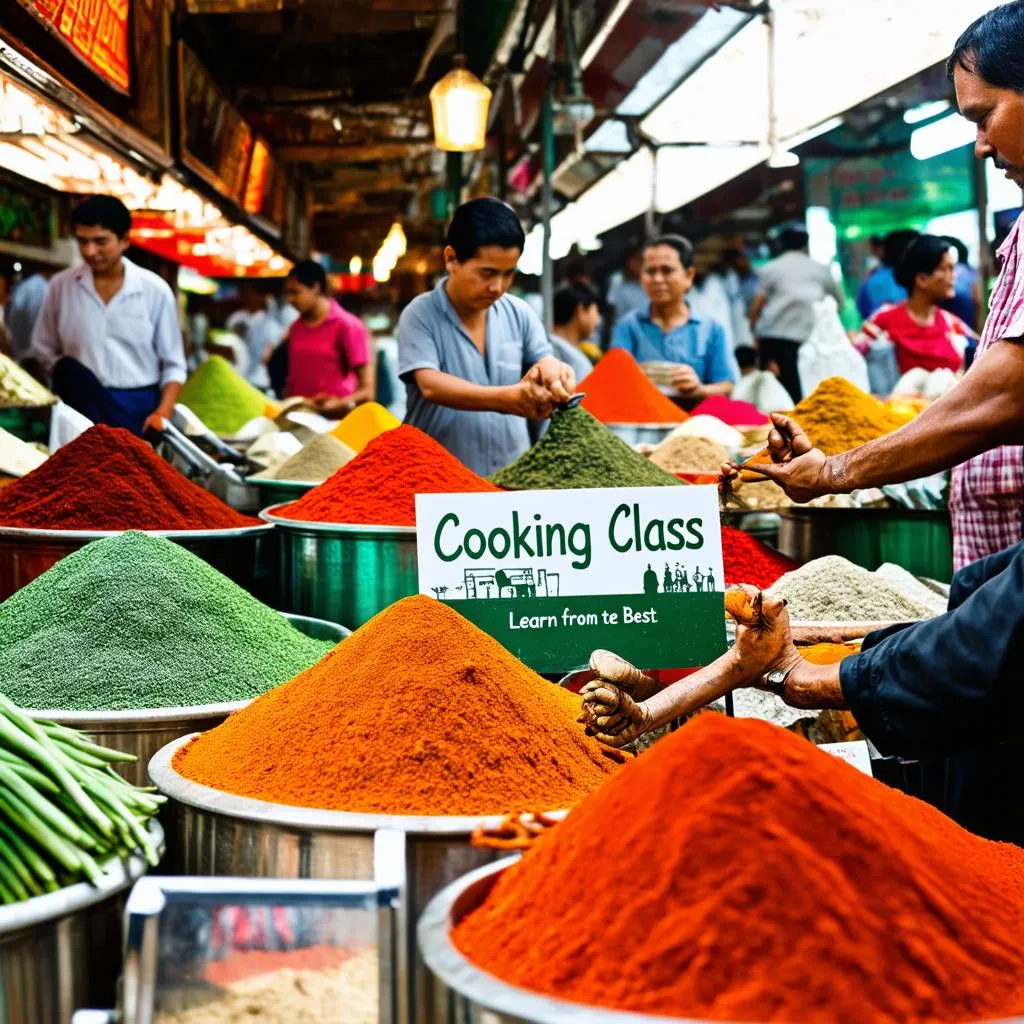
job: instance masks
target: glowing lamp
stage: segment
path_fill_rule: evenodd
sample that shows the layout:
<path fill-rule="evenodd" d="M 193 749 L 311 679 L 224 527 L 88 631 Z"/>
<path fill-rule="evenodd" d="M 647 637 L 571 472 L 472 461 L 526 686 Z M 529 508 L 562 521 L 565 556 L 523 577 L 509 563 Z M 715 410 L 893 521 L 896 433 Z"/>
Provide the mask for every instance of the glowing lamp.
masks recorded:
<path fill-rule="evenodd" d="M 456 54 L 453 70 L 436 83 L 430 93 L 436 145 L 439 149 L 450 152 L 465 152 L 479 150 L 485 147 L 489 105 L 492 93 L 476 76 L 465 67 L 465 57 Z"/>

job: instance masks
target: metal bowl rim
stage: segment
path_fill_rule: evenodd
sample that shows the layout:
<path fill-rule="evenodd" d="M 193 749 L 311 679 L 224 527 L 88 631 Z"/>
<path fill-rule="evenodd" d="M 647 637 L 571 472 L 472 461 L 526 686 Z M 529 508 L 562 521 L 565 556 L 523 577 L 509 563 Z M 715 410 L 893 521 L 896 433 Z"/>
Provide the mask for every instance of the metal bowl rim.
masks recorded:
<path fill-rule="evenodd" d="M 119 536 L 128 532 L 138 532 L 151 536 L 169 539 L 211 540 L 240 538 L 268 534 L 274 527 L 273 523 L 264 522 L 250 526 L 207 530 L 137 530 L 130 528 L 115 530 L 47 530 L 0 526 L 0 538 L 7 536 L 17 539 L 46 541 L 65 540 L 88 540 L 103 539 Z"/>
<path fill-rule="evenodd" d="M 79 728 L 95 726 L 127 725 L 131 724 L 146 725 L 168 724 L 180 720 L 198 723 L 205 719 L 222 718 L 249 705 L 257 696 L 238 701 L 189 706 L 171 706 L 159 708 L 121 709 L 78 711 L 67 709 L 23 709 L 27 714 L 50 721 Z M 329 620 L 283 612 L 278 612 L 292 624 L 297 620 L 319 623 L 344 631 L 343 640 L 352 634 L 350 629 Z"/>
<path fill-rule="evenodd" d="M 299 830 L 350 833 L 363 833 L 386 829 L 414 833 L 441 835 L 468 835 L 479 827 L 494 828 L 503 820 L 504 815 L 459 816 L 390 815 L 328 810 L 272 803 L 225 792 L 187 780 L 173 768 L 172 761 L 176 753 L 201 733 L 193 733 L 169 742 L 151 757 L 148 768 L 150 779 L 163 794 L 178 802 L 205 812 Z M 548 812 L 548 816 L 564 816 L 569 810 Z"/>
<path fill-rule="evenodd" d="M 148 864 L 136 850 L 124 861 L 117 859 L 106 862 L 101 880 L 95 884 L 89 881 L 79 882 L 56 891 L 13 904 L 0 906 L 0 940 L 5 936 L 80 912 L 128 888 L 148 871 Z M 163 829 L 155 816 L 148 825 L 150 836 L 162 847 L 165 839 Z"/>
<path fill-rule="evenodd" d="M 415 537 L 417 528 L 413 526 L 397 526 L 382 524 L 347 524 L 290 519 L 274 514 L 288 503 L 276 504 L 259 511 L 258 516 L 269 524 L 294 531 L 308 530 L 312 532 L 347 535 L 360 534 L 366 536 L 378 535 L 388 537 Z"/>
<path fill-rule="evenodd" d="M 477 1005 L 515 1020 L 530 1021 L 536 1024 L 655 1024 L 708 1024 L 694 1018 L 666 1017 L 628 1011 L 619 1011 L 559 999 L 514 986 L 477 967 L 458 950 L 451 938 L 456 903 L 469 890 L 490 880 L 493 885 L 498 875 L 517 862 L 518 857 L 503 859 L 470 872 L 449 885 L 431 899 L 417 924 L 418 945 L 426 965 L 447 987 Z"/>
<path fill-rule="evenodd" d="M 267 478 L 261 478 L 256 475 L 251 475 L 243 478 L 246 484 L 259 488 L 282 487 L 290 490 L 293 489 L 297 490 L 301 488 L 310 489 L 326 481 L 327 478 L 321 481 L 308 481 L 278 480 Z"/>

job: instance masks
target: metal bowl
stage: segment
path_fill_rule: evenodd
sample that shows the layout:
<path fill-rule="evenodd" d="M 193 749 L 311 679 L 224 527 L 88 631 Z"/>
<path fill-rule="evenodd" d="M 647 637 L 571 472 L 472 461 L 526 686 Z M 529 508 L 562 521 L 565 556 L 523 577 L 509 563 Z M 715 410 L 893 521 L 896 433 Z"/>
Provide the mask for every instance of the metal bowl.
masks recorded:
<path fill-rule="evenodd" d="M 198 556 L 248 591 L 258 595 L 265 592 L 267 579 L 273 575 L 274 566 L 271 560 L 276 549 L 271 542 L 272 526 L 261 524 L 248 527 L 199 531 L 139 531 L 174 541 Z M 0 527 L 0 601 L 4 600 L 42 574 L 63 558 L 94 540 L 117 536 L 126 531 L 78 531 L 46 530 Z"/>
<path fill-rule="evenodd" d="M 322 810 L 269 803 L 230 794 L 188 781 L 171 766 L 174 755 L 193 737 L 185 737 L 163 747 L 148 765 L 151 781 L 170 798 L 166 866 L 167 873 L 288 878 L 343 879 L 373 879 L 373 841 L 376 830 L 391 829 L 405 833 L 407 892 L 401 912 L 407 920 L 402 956 L 411 966 L 408 981 L 409 1019 L 417 1024 L 436 1024 L 447 1019 L 447 993 L 437 985 L 416 952 L 414 922 L 432 896 L 467 872 L 497 859 L 496 851 L 471 847 L 468 837 L 479 825 L 494 827 L 501 817 L 376 815 Z M 395 963 L 395 950 L 380 950 L 382 962 Z"/>
<path fill-rule="evenodd" d="M 262 479 L 257 476 L 248 476 L 245 483 L 258 492 L 260 506 L 285 504 L 297 500 L 324 481 L 297 481 Z"/>
<path fill-rule="evenodd" d="M 105 747 L 134 755 L 139 759 L 135 762 L 114 764 L 118 773 L 129 782 L 138 786 L 148 786 L 148 764 L 153 755 L 168 743 L 181 737 L 215 727 L 235 711 L 248 706 L 255 697 L 246 700 L 194 706 L 180 706 L 150 709 L 75 711 L 57 709 L 29 710 L 28 714 L 84 731 Z M 281 613 L 299 630 L 313 639 L 338 643 L 350 635 L 350 630 L 333 622 L 285 613 Z"/>
<path fill-rule="evenodd" d="M 109 863 L 99 884 L 84 882 L 16 904 L 0 906 L 0 1024 L 67 1024 L 76 1008 L 85 1005 L 113 1005 L 121 959 L 121 919 L 128 888 L 147 871 L 143 857 L 134 854 L 127 862 L 115 861 Z M 155 821 L 150 823 L 150 834 L 159 842 L 164 841 L 160 825 Z"/>
<path fill-rule="evenodd" d="M 672 1018 L 604 1009 L 553 998 L 513 986 L 474 966 L 455 946 L 451 938 L 451 931 L 459 921 L 483 902 L 501 873 L 518 860 L 514 856 L 477 869 L 447 887 L 432 899 L 419 920 L 417 931 L 421 956 L 441 987 L 446 988 L 449 998 L 444 1016 L 437 1017 L 435 1024 L 599 1024 L 698 1024 L 693 1018 Z"/>
<path fill-rule="evenodd" d="M 288 519 L 280 516 L 281 505 L 266 508 L 259 516 L 276 527 L 279 546 L 279 589 L 281 603 L 291 611 L 347 623 L 356 629 L 394 602 L 419 592 L 415 527 L 320 523 Z"/>

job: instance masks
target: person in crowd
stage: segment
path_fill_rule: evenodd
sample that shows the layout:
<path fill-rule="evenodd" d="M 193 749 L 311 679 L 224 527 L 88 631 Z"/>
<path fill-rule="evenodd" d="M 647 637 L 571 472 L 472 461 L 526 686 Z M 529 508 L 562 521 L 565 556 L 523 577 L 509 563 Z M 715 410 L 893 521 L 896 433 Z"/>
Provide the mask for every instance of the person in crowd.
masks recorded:
<path fill-rule="evenodd" d="M 643 249 L 635 248 L 627 253 L 621 272 L 613 275 L 608 294 L 608 303 L 616 322 L 621 320 L 631 313 L 644 308 L 648 302 L 648 297 L 642 283 L 643 261 Z"/>
<path fill-rule="evenodd" d="M 578 385 L 588 375 L 594 364 L 580 346 L 590 342 L 599 327 L 601 318 L 598 294 L 585 285 L 567 285 L 554 294 L 553 307 L 554 330 L 550 338 L 556 357 L 572 368 Z"/>
<path fill-rule="evenodd" d="M 682 405 L 690 407 L 712 394 L 729 395 L 739 374 L 734 355 L 720 323 L 694 315 L 687 300 L 695 275 L 693 245 L 680 235 L 664 235 L 649 242 L 643 251 L 643 284 L 649 300 L 646 308 L 634 311 L 615 324 L 611 347 L 626 349 L 639 363 L 661 361 L 676 364 L 670 381 Z"/>
<path fill-rule="evenodd" d="M 876 270 L 884 264 L 884 236 L 873 234 L 868 238 L 868 253 L 865 260 L 863 279 L 865 280 Z"/>
<path fill-rule="evenodd" d="M 749 311 L 756 295 L 759 279 L 757 274 L 753 269 L 750 257 L 745 249 L 731 248 L 725 251 L 722 258 L 725 286 L 729 298 L 734 348 L 749 347 L 757 347 L 749 320 Z"/>
<path fill-rule="evenodd" d="M 916 230 L 900 229 L 888 233 L 884 238 L 882 249 L 882 262 L 862 283 L 856 297 L 857 309 L 862 319 L 867 320 L 884 305 L 895 305 L 906 300 L 908 296 L 907 291 L 896 281 L 895 270 L 906 248 L 918 235 Z"/>
<path fill-rule="evenodd" d="M 266 365 L 273 349 L 281 339 L 284 332 L 278 319 L 269 312 L 267 295 L 253 282 L 244 282 L 242 286 L 242 307 L 228 318 L 227 328 L 237 332 L 244 338 L 248 357 L 247 379 L 255 386 L 262 389 L 267 388 L 270 383 Z"/>
<path fill-rule="evenodd" d="M 374 363 L 371 357 L 368 331 L 359 318 L 346 311 L 328 295 L 326 274 L 322 266 L 311 259 L 295 264 L 286 281 L 285 292 L 288 301 L 300 314 L 288 331 L 288 364 L 285 397 L 302 396 L 324 415 L 339 419 L 360 404 L 375 399 Z"/>
<path fill-rule="evenodd" d="M 5 309 L 4 324 L 9 338 L 12 358 L 19 362 L 27 356 L 31 346 L 32 336 L 44 302 L 54 270 L 47 268 L 31 274 L 14 287 Z"/>
<path fill-rule="evenodd" d="M 806 502 L 817 496 L 909 481 L 953 467 L 950 501 L 954 538 L 954 562 L 958 568 L 1019 543 L 1024 534 L 1024 352 L 1024 216 L 1018 220 L 1000 250 L 1002 265 L 975 361 L 961 381 L 904 428 L 850 451 L 830 458 L 812 446 L 798 423 L 776 414 L 769 438 L 775 463 L 766 465 L 763 472 L 782 486 L 793 501 Z M 993 160 L 1019 188 L 1024 186 L 1024 69 L 1018 56 L 1024 51 L 1024 0 L 1016 0 L 991 10 L 970 26 L 958 41 L 946 69 L 954 82 L 960 113 L 977 126 L 976 157 Z"/>
<path fill-rule="evenodd" d="M 961 319 L 939 307 L 938 303 L 953 296 L 955 275 L 955 250 L 946 238 L 922 234 L 907 247 L 895 271 L 895 281 L 908 292 L 909 298 L 894 306 L 885 305 L 865 322 L 855 345 L 865 357 L 873 346 L 889 346 L 894 350 L 900 375 L 917 367 L 930 371 L 941 368 L 959 371 L 963 364 L 963 355 L 972 331 Z"/>
<path fill-rule="evenodd" d="M 942 308 L 958 317 L 974 332 L 977 328 L 978 311 L 981 306 L 981 280 L 979 271 L 970 264 L 967 246 L 961 240 L 954 237 L 946 238 L 957 254 L 954 283 L 955 292 L 953 297 L 939 303 Z"/>
<path fill-rule="evenodd" d="M 781 255 L 760 269 L 758 288 L 748 316 L 757 340 L 763 370 L 774 363 L 782 384 L 795 401 L 799 401 L 802 395 L 798 366 L 799 347 L 811 336 L 815 322 L 815 306 L 827 296 L 832 296 L 841 308 L 844 301 L 842 290 L 829 268 L 812 259 L 808 253 L 809 235 L 805 225 L 790 225 L 780 232 Z"/>
<path fill-rule="evenodd" d="M 401 314 L 398 326 L 399 374 L 407 390 L 406 422 L 426 432 L 474 471 L 485 476 L 510 463 L 530 447 L 529 421 L 545 420 L 556 406 L 569 400 L 576 389 L 572 368 L 556 358 L 542 323 L 527 303 L 508 293 L 525 243 L 524 229 L 512 208 L 494 197 L 480 197 L 458 207 L 448 229 L 443 252 L 446 274 L 433 290 L 414 299 Z"/>
<path fill-rule="evenodd" d="M 187 371 L 174 294 L 164 280 L 125 258 L 132 223 L 131 214 L 120 200 L 104 194 L 85 199 L 72 213 L 73 230 L 84 264 L 58 273 L 51 280 L 35 326 L 29 352 L 29 367 L 51 376 L 53 391 L 66 403 L 94 422 L 123 427 L 141 435 L 145 429 L 161 430 L 164 420 L 170 419 Z"/>
<path fill-rule="evenodd" d="M 743 346 L 735 350 L 735 356 L 740 369 L 741 376 L 732 393 L 732 398 L 737 401 L 743 401 L 755 406 L 763 413 L 789 409 L 795 404 L 775 374 L 770 370 L 762 370 L 758 368 L 758 354 L 755 348 L 748 346 Z"/>
<path fill-rule="evenodd" d="M 726 343 L 731 351 L 738 347 L 733 324 L 733 303 L 727 280 L 727 269 L 724 264 L 719 262 L 711 266 L 705 275 L 695 275 L 694 286 L 688 296 L 691 312 L 699 318 L 713 321 L 721 325 L 725 336 Z"/>

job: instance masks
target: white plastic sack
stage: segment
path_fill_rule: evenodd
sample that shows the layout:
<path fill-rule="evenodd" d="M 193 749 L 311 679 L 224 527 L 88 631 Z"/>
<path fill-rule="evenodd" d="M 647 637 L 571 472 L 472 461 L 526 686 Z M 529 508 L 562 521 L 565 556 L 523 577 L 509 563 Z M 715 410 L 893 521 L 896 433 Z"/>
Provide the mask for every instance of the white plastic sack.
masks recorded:
<path fill-rule="evenodd" d="M 929 378 L 929 371 L 920 367 L 914 367 L 900 377 L 893 390 L 894 394 L 917 396 L 924 394 Z"/>
<path fill-rule="evenodd" d="M 866 361 L 854 348 L 842 325 L 835 300 L 829 296 L 815 306 L 815 323 L 811 336 L 800 347 L 798 358 L 798 369 L 803 393 L 808 396 L 825 379 L 835 376 L 845 377 L 866 393 L 870 387 Z"/>
<path fill-rule="evenodd" d="M 61 447 L 71 442 L 94 425 L 92 421 L 74 409 L 59 400 L 52 409 L 48 448 L 52 454 Z"/>
<path fill-rule="evenodd" d="M 934 401 L 941 397 L 947 392 L 958 382 L 959 378 L 955 372 L 948 368 L 941 368 L 933 371 L 929 376 L 923 391 L 923 397 L 930 401 Z"/>
<path fill-rule="evenodd" d="M 755 406 L 760 411 L 766 414 L 790 409 L 796 404 L 786 389 L 771 371 L 758 371 L 743 376 L 735 386 L 730 396 L 733 400 L 746 402 Z"/>

